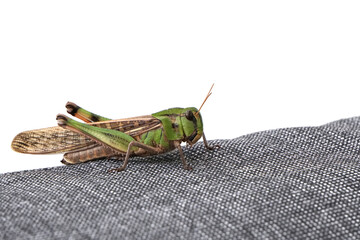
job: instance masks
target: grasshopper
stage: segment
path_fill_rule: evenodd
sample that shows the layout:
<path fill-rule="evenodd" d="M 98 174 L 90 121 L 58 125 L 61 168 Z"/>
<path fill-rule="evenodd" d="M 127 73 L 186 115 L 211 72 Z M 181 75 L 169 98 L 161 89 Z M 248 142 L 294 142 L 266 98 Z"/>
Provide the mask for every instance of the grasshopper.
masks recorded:
<path fill-rule="evenodd" d="M 16 152 L 31 154 L 39 154 L 64 153 L 62 163 L 65 164 L 75 164 L 102 158 L 115 158 L 123 161 L 122 166 L 108 171 L 124 171 L 128 163 L 129 158 L 133 156 L 147 156 L 165 153 L 173 150 L 178 149 L 184 169 L 188 170 L 192 169 L 185 159 L 180 143 L 184 142 L 190 146 L 197 142 L 201 137 L 206 148 L 210 150 L 215 148 L 209 145 L 205 137 L 203 130 L 203 124 L 200 111 L 210 94 L 214 83 L 198 111 L 195 107 L 183 108 L 173 108 L 161 111 L 150 115 L 114 120 L 92 113 L 71 102 L 66 103 L 67 112 L 71 115 L 84 121 L 85 124 L 59 113 L 56 118 L 59 126 L 27 131 L 20 133 L 13 139 L 11 147 Z"/>

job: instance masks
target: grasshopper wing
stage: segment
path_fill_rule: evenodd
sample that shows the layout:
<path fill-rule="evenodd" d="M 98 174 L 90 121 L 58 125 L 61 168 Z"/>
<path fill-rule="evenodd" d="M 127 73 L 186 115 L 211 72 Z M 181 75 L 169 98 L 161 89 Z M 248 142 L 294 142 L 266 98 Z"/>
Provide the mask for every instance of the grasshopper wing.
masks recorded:
<path fill-rule="evenodd" d="M 14 151 L 22 153 L 35 154 L 41 154 L 58 153 L 78 151 L 87 149 L 99 146 L 99 144 L 85 135 L 59 127 L 51 127 L 40 129 L 27 131 L 19 133 L 13 140 L 11 146 Z M 97 127 L 117 130 L 125 133 L 133 137 L 138 136 L 145 132 L 158 128 L 162 126 L 160 121 L 149 115 L 147 116 L 143 116 L 123 119 L 89 123 L 89 124 Z"/>
<path fill-rule="evenodd" d="M 13 140 L 11 146 L 14 151 L 22 153 L 37 154 L 57 153 L 68 152 L 90 146 L 96 143 L 89 138 L 74 132 L 64 129 L 60 127 L 52 127 L 40 129 L 27 131 L 19 133 Z"/>

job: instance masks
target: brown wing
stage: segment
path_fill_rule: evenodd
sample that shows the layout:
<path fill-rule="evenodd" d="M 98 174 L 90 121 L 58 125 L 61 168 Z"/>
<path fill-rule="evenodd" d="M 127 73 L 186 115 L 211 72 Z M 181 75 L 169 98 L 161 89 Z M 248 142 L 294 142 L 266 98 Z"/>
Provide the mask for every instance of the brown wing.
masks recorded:
<path fill-rule="evenodd" d="M 55 153 L 67 152 L 94 144 L 92 140 L 81 135 L 77 133 L 64 129 L 60 127 L 49 127 L 51 128 L 46 128 L 35 130 L 26 131 L 18 134 L 13 140 L 12 145 L 12 149 L 17 152 L 24 153 L 38 154 Z"/>
<path fill-rule="evenodd" d="M 59 127 L 52 127 L 35 130 L 26 131 L 17 135 L 14 139 L 11 146 L 14 151 L 22 153 L 37 154 L 57 153 L 77 151 L 97 146 L 99 144 L 84 135 Z M 147 116 L 143 116 L 131 118 L 105 121 L 101 122 L 90 123 L 88 124 L 103 128 L 108 128 L 118 130 L 127 134 L 133 137 L 140 135 L 145 132 L 161 127 L 161 121 L 149 115 Z"/>

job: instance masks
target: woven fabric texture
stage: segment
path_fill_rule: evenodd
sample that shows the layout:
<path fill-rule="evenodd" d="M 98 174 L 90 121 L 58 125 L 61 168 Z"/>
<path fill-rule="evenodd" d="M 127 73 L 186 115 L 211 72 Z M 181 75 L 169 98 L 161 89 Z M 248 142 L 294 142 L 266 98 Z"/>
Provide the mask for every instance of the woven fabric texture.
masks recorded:
<path fill-rule="evenodd" d="M 192 171 L 184 171 L 177 151 L 155 157 L 131 159 L 125 172 L 108 174 L 107 170 L 118 166 L 122 163 L 115 160 L 102 160 L 76 165 L 9 173 L 0 175 L 0 239 L 229 239 L 233 238 L 244 239 L 360 239 L 360 117 L 336 121 L 319 127 L 303 127 L 278 129 L 259 132 L 228 140 L 220 140 L 210 141 L 211 144 L 220 144 L 222 148 L 211 151 L 206 150 L 201 141 L 191 148 L 184 148 L 184 154 L 193 167 Z"/>

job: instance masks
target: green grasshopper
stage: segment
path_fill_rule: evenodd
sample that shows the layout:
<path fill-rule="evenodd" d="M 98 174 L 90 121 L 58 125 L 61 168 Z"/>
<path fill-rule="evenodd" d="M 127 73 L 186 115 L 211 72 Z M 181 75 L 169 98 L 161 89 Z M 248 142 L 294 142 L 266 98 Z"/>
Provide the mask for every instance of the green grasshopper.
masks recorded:
<path fill-rule="evenodd" d="M 124 119 L 112 120 L 90 112 L 71 102 L 66 103 L 67 112 L 72 115 L 84 121 L 85 123 L 78 122 L 61 114 L 57 115 L 58 127 L 53 127 L 27 131 L 18 134 L 14 139 L 11 146 L 14 151 L 22 153 L 33 154 L 65 153 L 61 162 L 65 164 L 75 164 L 101 158 L 116 158 L 124 161 L 121 167 L 109 170 L 110 171 L 121 171 L 126 168 L 128 161 L 131 156 L 143 156 L 156 155 L 178 149 L 184 169 L 188 170 L 192 169 L 185 159 L 181 146 L 182 141 L 191 146 L 198 141 L 202 136 L 205 147 L 210 150 L 215 148 L 208 145 L 203 130 L 203 125 L 200 111 L 203 105 L 211 94 L 212 85 L 210 90 L 199 110 L 193 107 L 187 108 L 173 108 L 148 115 Z"/>

